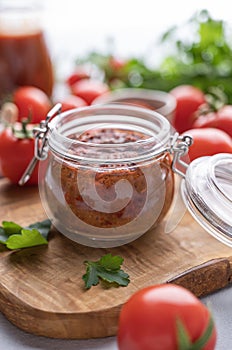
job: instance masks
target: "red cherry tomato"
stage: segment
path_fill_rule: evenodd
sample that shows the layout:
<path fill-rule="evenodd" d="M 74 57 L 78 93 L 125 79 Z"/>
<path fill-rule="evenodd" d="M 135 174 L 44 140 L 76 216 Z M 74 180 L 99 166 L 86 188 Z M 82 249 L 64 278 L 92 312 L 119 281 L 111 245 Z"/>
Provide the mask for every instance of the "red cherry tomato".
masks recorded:
<path fill-rule="evenodd" d="M 71 109 L 83 107 L 87 106 L 87 104 L 85 100 L 77 96 L 71 95 L 67 96 L 67 97 L 60 101 L 62 105 L 62 107 L 61 111 L 63 112 Z"/>
<path fill-rule="evenodd" d="M 24 119 L 30 118 L 30 123 L 38 123 L 45 118 L 48 112 L 52 106 L 51 102 L 48 96 L 43 91 L 38 88 L 31 86 L 24 86 L 17 88 L 13 95 L 13 101 L 17 106 L 19 111 L 18 120 L 20 121 Z"/>
<path fill-rule="evenodd" d="M 203 156 L 210 156 L 219 153 L 232 153 L 232 140 L 228 134 L 221 130 L 214 128 L 198 128 L 194 129 L 187 130 L 184 134 L 192 136 L 194 143 L 190 146 L 188 155 L 191 161 L 196 158 Z"/>
<path fill-rule="evenodd" d="M 88 79 L 90 78 L 90 74 L 86 67 L 82 66 L 77 66 L 79 67 L 76 67 L 73 73 L 69 75 L 67 79 L 66 80 L 66 84 L 70 87 L 77 82 L 83 79 Z"/>
<path fill-rule="evenodd" d="M 194 112 L 196 112 L 200 105 L 206 102 L 204 94 L 201 90 L 193 86 L 189 85 L 180 85 L 171 90 L 170 92 L 176 99 L 176 110 L 175 115 L 173 121 L 173 125 L 176 130 L 181 133 L 188 129 L 192 128 L 193 123 L 195 117 Z"/>
<path fill-rule="evenodd" d="M 195 343 L 205 332 L 210 322 L 210 315 L 209 311 L 203 303 L 188 290 L 180 286 L 169 284 L 164 284 L 145 288 L 135 293 L 124 305 L 121 310 L 120 314 L 118 332 L 118 342 L 119 350 L 178 350 L 178 331 L 177 324 L 179 320 L 189 336 L 191 343 Z M 200 349 L 211 350 L 215 349 L 216 337 L 216 330 L 214 325 L 213 329 L 205 346 Z"/>
<path fill-rule="evenodd" d="M 126 66 L 126 61 L 123 60 L 119 58 L 115 57 L 111 56 L 113 57 L 110 57 L 109 61 L 109 65 L 111 69 L 116 70 L 116 71 L 121 69 L 124 68 L 125 64 Z"/>
<path fill-rule="evenodd" d="M 109 89 L 108 85 L 100 81 L 91 79 L 84 79 L 72 85 L 71 89 L 73 94 L 76 96 L 80 97 L 85 100 L 88 105 L 89 105 L 98 97 L 104 93 L 108 92 L 110 90 Z"/>
<path fill-rule="evenodd" d="M 2 170 L 2 174 L 9 179 L 12 183 L 17 184 L 25 170 L 32 158 L 34 154 L 34 138 L 25 138 L 19 139 L 13 134 L 12 130 L 9 126 L 0 133 L 0 163 Z M 38 182 L 38 164 L 33 172 L 31 177 L 27 183 L 29 185 L 36 185 Z"/>
<path fill-rule="evenodd" d="M 210 127 L 217 128 L 224 131 L 230 135 L 232 138 L 232 105 L 226 105 L 220 109 L 216 112 L 214 112 L 208 113 L 204 115 L 200 115 L 195 121 L 193 124 L 194 129 L 195 128 L 201 128 Z"/>

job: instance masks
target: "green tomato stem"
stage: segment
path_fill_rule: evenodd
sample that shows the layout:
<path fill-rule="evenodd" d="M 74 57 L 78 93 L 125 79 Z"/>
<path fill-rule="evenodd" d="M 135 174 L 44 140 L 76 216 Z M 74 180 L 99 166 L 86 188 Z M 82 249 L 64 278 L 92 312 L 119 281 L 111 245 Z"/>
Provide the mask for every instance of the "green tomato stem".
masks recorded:
<path fill-rule="evenodd" d="M 177 334 L 178 346 L 178 350 L 202 350 L 205 346 L 211 337 L 213 333 L 214 328 L 214 324 L 212 316 L 210 315 L 209 323 L 208 324 L 206 329 L 202 335 L 193 343 L 191 341 L 187 330 L 183 323 L 180 319 L 177 319 Z"/>

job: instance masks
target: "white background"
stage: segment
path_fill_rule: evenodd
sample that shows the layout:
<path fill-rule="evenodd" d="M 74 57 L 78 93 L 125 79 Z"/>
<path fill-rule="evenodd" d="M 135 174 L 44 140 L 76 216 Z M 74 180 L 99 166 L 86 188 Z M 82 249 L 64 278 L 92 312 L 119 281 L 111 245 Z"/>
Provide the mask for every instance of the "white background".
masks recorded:
<path fill-rule="evenodd" d="M 115 1 L 109 0 L 67 0 L 63 1 L 59 0 L 44 0 L 45 14 L 45 26 L 48 34 L 48 38 L 51 49 L 55 59 L 64 61 L 64 56 L 66 62 L 73 58 L 83 57 L 83 54 L 94 49 L 104 52 L 107 48 L 107 40 L 113 37 L 115 45 L 115 53 L 122 57 L 133 55 L 138 56 L 146 55 L 151 52 L 160 35 L 166 30 L 174 25 L 181 25 L 187 21 L 194 13 L 206 8 L 215 19 L 222 19 L 229 22 L 232 22 L 232 13 L 229 8 L 229 4 L 228 0 L 196 0 L 192 1 L 174 0 L 140 0 L 119 0 Z"/>

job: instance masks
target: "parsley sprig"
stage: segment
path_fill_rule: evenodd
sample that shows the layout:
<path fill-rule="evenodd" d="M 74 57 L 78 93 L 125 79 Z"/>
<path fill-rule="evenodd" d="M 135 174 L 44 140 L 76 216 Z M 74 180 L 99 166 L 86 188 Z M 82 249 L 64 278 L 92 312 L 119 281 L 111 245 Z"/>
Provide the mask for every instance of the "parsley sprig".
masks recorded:
<path fill-rule="evenodd" d="M 27 227 L 23 227 L 14 222 L 10 221 L 2 221 L 2 227 L 0 227 L 0 243 L 5 245 L 8 249 L 13 250 L 23 248 L 31 247 L 39 245 L 48 244 L 47 237 L 51 227 L 51 220 L 43 220 L 45 221 L 37 222 L 32 224 Z"/>
<path fill-rule="evenodd" d="M 86 273 L 82 277 L 85 283 L 85 288 L 89 290 L 92 286 L 96 286 L 101 280 L 108 283 L 112 286 L 112 285 L 121 286 L 126 286 L 130 283 L 129 275 L 122 270 L 121 266 L 124 260 L 121 256 L 113 256 L 109 253 L 100 258 L 98 261 L 85 261 L 84 263 L 86 266 Z"/>

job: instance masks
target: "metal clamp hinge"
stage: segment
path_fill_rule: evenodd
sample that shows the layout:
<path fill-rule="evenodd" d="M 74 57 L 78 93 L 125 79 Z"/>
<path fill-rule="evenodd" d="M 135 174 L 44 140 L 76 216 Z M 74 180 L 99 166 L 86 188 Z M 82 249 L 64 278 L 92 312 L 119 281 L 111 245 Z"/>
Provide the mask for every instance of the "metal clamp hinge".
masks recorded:
<path fill-rule="evenodd" d="M 50 110 L 46 117 L 46 119 L 41 121 L 39 126 L 34 128 L 33 131 L 35 141 L 34 150 L 34 156 L 28 165 L 22 176 L 19 181 L 19 185 L 23 185 L 29 180 L 36 165 L 38 161 L 47 159 L 48 150 L 47 146 L 48 140 L 47 133 L 48 135 L 49 127 L 49 123 L 52 118 L 57 114 L 60 113 L 62 105 L 58 103 Z"/>
<path fill-rule="evenodd" d="M 181 158 L 187 154 L 190 146 L 192 145 L 193 141 L 192 137 L 188 135 L 185 135 L 181 136 L 177 133 L 176 133 L 172 136 L 170 148 L 170 153 L 173 154 L 172 167 L 173 172 L 174 172 L 183 177 L 185 177 L 185 174 L 184 170 L 186 170 L 188 166 L 188 164 L 182 159 Z M 183 170 L 180 169 L 183 168 Z"/>

